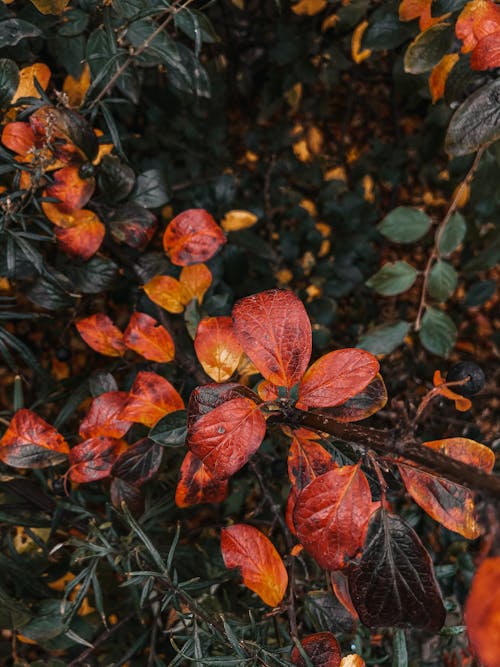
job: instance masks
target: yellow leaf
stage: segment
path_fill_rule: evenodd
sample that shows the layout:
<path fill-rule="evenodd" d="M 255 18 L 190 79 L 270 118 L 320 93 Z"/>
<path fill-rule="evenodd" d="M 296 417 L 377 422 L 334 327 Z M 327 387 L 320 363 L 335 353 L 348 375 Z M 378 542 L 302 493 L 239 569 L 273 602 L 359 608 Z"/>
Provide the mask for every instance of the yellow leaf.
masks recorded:
<path fill-rule="evenodd" d="M 312 154 L 317 156 L 321 153 L 323 146 L 324 141 L 323 134 L 320 129 L 315 126 L 311 126 L 307 132 L 307 144 L 309 149 Z"/>
<path fill-rule="evenodd" d="M 312 160 L 312 156 L 309 150 L 307 142 L 305 139 L 302 139 L 295 143 L 294 143 L 292 147 L 295 155 L 299 161 L 304 162 L 308 162 Z"/>
<path fill-rule="evenodd" d="M 285 99 L 291 108 L 292 113 L 295 113 L 300 103 L 302 96 L 303 88 L 301 82 L 298 82 L 284 93 Z"/>
<path fill-rule="evenodd" d="M 366 174 L 363 178 L 364 200 L 372 204 L 375 200 L 374 187 L 374 181 L 370 174 Z"/>
<path fill-rule="evenodd" d="M 368 26 L 368 21 L 365 20 L 356 27 L 352 35 L 351 50 L 352 59 L 353 59 L 355 63 L 359 64 L 365 60 L 370 57 L 371 53 L 372 53 L 370 49 L 365 49 L 361 50 L 361 43 L 363 35 L 366 30 Z"/>
<path fill-rule="evenodd" d="M 32 97 L 39 98 L 40 94 L 35 87 L 34 82 L 35 77 L 43 90 L 46 90 L 50 79 L 51 73 L 49 67 L 43 63 L 35 63 L 32 65 L 24 68 L 20 71 L 20 75 L 18 87 L 11 102 L 12 104 L 22 97 Z"/>
<path fill-rule="evenodd" d="M 446 54 L 433 69 L 429 77 L 429 86 L 432 97 L 432 102 L 434 103 L 444 95 L 445 89 L 446 81 L 450 72 L 459 58 L 459 53 Z"/>
<path fill-rule="evenodd" d="M 317 208 L 313 201 L 309 199 L 303 199 L 299 202 L 299 206 L 306 210 L 309 214 L 312 217 L 316 217 L 318 214 Z"/>
<path fill-rule="evenodd" d="M 341 18 L 336 14 L 331 14 L 331 15 L 324 19 L 321 26 L 321 32 L 325 32 L 330 29 L 334 27 L 338 22 Z"/>
<path fill-rule="evenodd" d="M 224 231 L 229 232 L 245 229 L 252 226 L 257 222 L 258 218 L 257 216 L 249 211 L 243 210 L 233 210 L 226 213 L 220 224 Z"/>
<path fill-rule="evenodd" d="M 85 98 L 88 89 L 90 85 L 91 77 L 90 69 L 88 63 L 85 63 L 80 77 L 76 79 L 70 75 L 66 76 L 63 85 L 63 92 L 67 94 L 69 106 L 77 108 L 81 106 Z"/>
<path fill-rule="evenodd" d="M 456 205 L 459 209 L 464 207 L 468 202 L 470 195 L 470 185 L 466 183 L 460 183 L 455 190 L 453 194 L 452 201 L 456 200 Z"/>
<path fill-rule="evenodd" d="M 347 182 L 347 177 L 345 168 L 342 165 L 337 167 L 331 168 L 326 171 L 324 175 L 324 181 L 338 180 L 339 181 Z"/>
<path fill-rule="evenodd" d="M 32 3 L 36 8 L 39 12 L 45 15 L 59 15 L 63 13 L 69 3 L 69 0 L 31 0 Z"/>
<path fill-rule="evenodd" d="M 321 12 L 327 5 L 327 0 L 301 0 L 293 5 L 291 9 L 294 13 L 298 15 L 302 15 L 313 16 Z"/>

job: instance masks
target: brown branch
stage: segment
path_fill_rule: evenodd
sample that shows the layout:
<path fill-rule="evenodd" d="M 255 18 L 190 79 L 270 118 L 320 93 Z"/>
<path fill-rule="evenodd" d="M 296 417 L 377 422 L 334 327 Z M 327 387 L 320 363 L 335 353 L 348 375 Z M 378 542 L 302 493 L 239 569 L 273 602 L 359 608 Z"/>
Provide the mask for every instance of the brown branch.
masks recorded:
<path fill-rule="evenodd" d="M 356 424 L 346 424 L 338 422 L 328 415 L 302 411 L 295 408 L 287 407 L 283 412 L 283 421 L 327 433 L 342 440 L 358 445 L 368 450 L 372 450 L 381 455 L 390 455 L 415 462 L 427 472 L 439 476 L 467 487 L 472 490 L 482 492 L 500 501 L 500 475 L 486 473 L 474 467 L 452 458 L 440 452 L 424 446 L 414 439 L 398 440 L 397 434 L 393 431 L 382 430 Z"/>

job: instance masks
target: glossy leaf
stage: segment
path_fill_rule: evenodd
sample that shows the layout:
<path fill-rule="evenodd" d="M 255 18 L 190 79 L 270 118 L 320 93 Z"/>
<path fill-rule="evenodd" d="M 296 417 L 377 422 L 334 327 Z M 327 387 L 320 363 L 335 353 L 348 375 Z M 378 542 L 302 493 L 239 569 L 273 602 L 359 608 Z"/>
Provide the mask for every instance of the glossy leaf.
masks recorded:
<path fill-rule="evenodd" d="M 312 336 L 311 327 L 307 313 L 300 299 L 292 291 L 272 289 L 238 300 L 233 309 L 233 322 L 236 335 L 242 347 L 264 378 L 276 385 L 290 388 L 300 380 L 308 365 L 312 347 Z"/>
<path fill-rule="evenodd" d="M 56 429 L 30 410 L 22 408 L 15 413 L 6 431 L 0 441 L 0 460 L 8 465 L 19 468 L 43 468 L 58 464 L 65 460 L 70 450 L 66 442 Z"/>
<path fill-rule="evenodd" d="M 104 436 L 112 438 L 120 438 L 124 436 L 132 425 L 132 421 L 125 421 L 119 418 L 124 406 L 128 399 L 128 393 L 121 391 L 110 391 L 101 394 L 93 400 L 88 413 L 80 425 L 79 433 L 82 438 L 87 439 L 99 436 Z"/>
<path fill-rule="evenodd" d="M 368 482 L 359 464 L 335 469 L 315 479 L 300 493 L 294 512 L 294 522 L 299 540 L 304 547 L 323 569 L 330 570 L 342 569 L 347 566 L 351 560 L 358 556 L 365 539 L 371 511 L 371 495 Z"/>
<path fill-rule="evenodd" d="M 126 346 L 149 360 L 164 363 L 171 361 L 174 357 L 175 353 L 174 341 L 166 329 L 152 317 L 144 313 L 134 312 L 124 333 L 123 340 Z"/>
<path fill-rule="evenodd" d="M 212 383 L 199 386 L 193 390 L 189 399 L 188 414 L 188 424 L 192 425 L 203 415 L 207 414 L 215 408 L 223 404 L 232 399 L 244 397 L 248 398 L 257 404 L 259 401 L 259 396 L 246 386 L 233 382 L 229 382 L 224 384 Z"/>
<path fill-rule="evenodd" d="M 281 557 L 273 545 L 266 536 L 254 527 L 243 524 L 236 524 L 221 530 L 221 546 L 222 554 L 226 567 L 239 569 L 245 585 L 251 590 L 257 593 L 265 603 L 273 607 L 277 606 L 283 598 L 288 584 L 288 576 Z"/>
<path fill-rule="evenodd" d="M 45 188 L 47 196 L 55 198 L 59 201 L 57 205 L 62 213 L 69 213 L 82 208 L 86 205 L 94 192 L 95 184 L 94 178 L 90 178 L 84 179 L 80 177 L 78 167 L 70 166 L 57 170 L 53 175 L 54 183 Z"/>
<path fill-rule="evenodd" d="M 222 502 L 227 496 L 229 487 L 229 483 L 227 479 L 222 480 L 214 478 L 206 466 L 192 452 L 188 452 L 185 457 L 181 465 L 180 472 L 180 477 L 177 486 L 175 496 L 175 502 L 178 507 L 184 508 L 203 503 L 215 503 Z"/>
<path fill-rule="evenodd" d="M 160 421 L 156 423 L 149 433 L 149 438 L 158 444 L 167 447 L 184 445 L 187 435 L 187 410 L 178 410 L 165 415 Z"/>
<path fill-rule="evenodd" d="M 341 652 L 340 647 L 334 635 L 329 632 L 320 632 L 309 636 L 301 640 L 301 645 L 314 667 L 340 667 L 341 661 Z M 303 657 L 301 656 L 298 648 L 294 647 L 291 654 L 291 662 L 298 667 L 306 667 L 306 663 Z"/>
<path fill-rule="evenodd" d="M 215 478 L 220 479 L 229 478 L 244 466 L 259 447 L 264 437 L 266 429 L 265 419 L 255 402 L 248 398 L 233 398 L 200 417 L 188 426 L 187 446 L 204 464 Z"/>
<path fill-rule="evenodd" d="M 125 351 L 125 345 L 123 341 L 123 334 L 112 322 L 108 316 L 101 313 L 96 314 L 80 320 L 76 323 L 76 327 L 81 336 L 88 345 L 96 351 L 107 356 L 122 356 Z"/>
<path fill-rule="evenodd" d="M 349 399 L 364 390 L 375 377 L 379 370 L 379 364 L 376 358 L 368 352 L 354 348 L 349 348 L 331 352 L 319 358 L 306 372 L 299 385 L 298 394 L 299 404 L 309 407 L 332 407 L 344 403 Z"/>
<path fill-rule="evenodd" d="M 243 352 L 242 348 L 234 332 L 231 317 L 213 317 L 202 319 L 199 323 L 194 341 L 195 350 L 197 357 L 208 376 L 217 382 L 223 382 L 229 380 L 237 368 Z"/>
<path fill-rule="evenodd" d="M 359 565 L 351 567 L 348 572 L 350 594 L 361 621 L 369 627 L 404 627 L 408 625 L 436 633 L 443 625 L 446 614 L 439 586 L 436 580 L 431 559 L 414 530 L 399 516 L 388 514 L 382 509 L 378 509 L 371 518 L 363 554 Z"/>
<path fill-rule="evenodd" d="M 102 436 L 98 436 L 86 440 L 74 447 L 70 450 L 69 459 L 70 466 L 69 471 L 69 476 L 72 482 L 80 484 L 101 480 L 109 476 L 113 464 L 119 455 L 126 449 L 127 445 L 123 440 Z"/>
<path fill-rule="evenodd" d="M 214 256 L 219 249 L 227 240 L 222 230 L 209 213 L 203 209 L 189 209 L 177 215 L 168 225 L 163 236 L 163 247 L 173 264 L 184 266 L 204 262 Z"/>
<path fill-rule="evenodd" d="M 160 467 L 163 452 L 162 448 L 157 445 L 149 438 L 143 438 L 133 444 L 120 454 L 112 466 L 111 473 L 112 477 L 117 477 L 133 486 L 139 487 L 154 476 Z"/>
<path fill-rule="evenodd" d="M 471 644 L 483 667 L 497 667 L 500 653 L 500 557 L 491 557 L 485 559 L 476 571 L 465 607 L 465 619 L 467 627 L 467 631 Z"/>
<path fill-rule="evenodd" d="M 292 441 L 288 455 L 288 474 L 291 483 L 299 492 L 317 477 L 338 466 L 333 461 L 331 456 L 323 446 L 316 441 L 321 437 L 316 433 L 303 428 L 292 430 Z"/>
<path fill-rule="evenodd" d="M 120 415 L 120 419 L 141 423 L 147 426 L 152 427 L 163 417 L 167 414 L 184 408 L 184 402 L 174 387 L 163 377 L 153 372 L 145 371 L 140 371 L 136 377 L 129 393 L 129 397 Z"/>

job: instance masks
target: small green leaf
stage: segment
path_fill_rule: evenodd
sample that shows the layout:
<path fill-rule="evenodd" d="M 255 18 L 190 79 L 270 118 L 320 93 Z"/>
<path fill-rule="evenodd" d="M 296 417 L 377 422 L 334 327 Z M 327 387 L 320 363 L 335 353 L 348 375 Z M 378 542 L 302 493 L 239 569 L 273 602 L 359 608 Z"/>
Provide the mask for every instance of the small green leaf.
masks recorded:
<path fill-rule="evenodd" d="M 180 410 L 168 414 L 159 421 L 150 431 L 148 437 L 156 443 L 162 446 L 179 446 L 184 445 L 187 432 L 187 410 Z"/>
<path fill-rule="evenodd" d="M 426 234 L 431 224 L 431 219 L 422 211 L 414 208 L 406 207 L 398 207 L 389 213 L 378 226 L 380 233 L 390 240 L 401 243 L 411 243 L 416 241 Z"/>
<path fill-rule="evenodd" d="M 500 137 L 500 78 L 495 80 L 480 88 L 467 98 L 458 108 L 452 117 L 448 129 L 445 142 L 445 149 L 451 157 L 455 157 L 469 154 L 494 141 Z"/>
<path fill-rule="evenodd" d="M 2 58 L 0 61 L 0 109 L 7 107 L 10 103 L 17 89 L 19 81 L 19 70 L 15 62 L 6 58 Z"/>
<path fill-rule="evenodd" d="M 371 287 L 378 293 L 385 296 L 392 296 L 400 294 L 408 290 L 414 283 L 418 273 L 415 268 L 404 261 L 398 261 L 386 264 L 366 282 L 367 286 Z"/>
<path fill-rule="evenodd" d="M 451 45 L 453 37 L 453 32 L 448 23 L 439 23 L 430 27 L 419 34 L 409 46 L 405 54 L 404 61 L 404 67 L 406 72 L 414 74 L 420 74 L 431 70 L 441 59 L 448 51 Z"/>
<path fill-rule="evenodd" d="M 463 216 L 459 213 L 456 213 L 451 216 L 444 228 L 438 240 L 438 249 L 441 255 L 445 257 L 449 256 L 460 244 L 464 239 L 467 229 L 467 225 Z"/>
<path fill-rule="evenodd" d="M 429 307 L 426 311 L 422 320 L 422 325 L 419 334 L 420 340 L 425 349 L 434 354 L 445 357 L 450 353 L 455 343 L 457 335 L 457 330 L 455 324 L 447 314 L 435 308 Z"/>
<path fill-rule="evenodd" d="M 445 261 L 438 260 L 433 266 L 430 272 L 427 288 L 430 296 L 440 302 L 445 301 L 448 297 L 452 295 L 456 288 L 458 279 L 457 271 L 447 262 Z"/>
<path fill-rule="evenodd" d="M 361 336 L 357 347 L 363 349 L 376 355 L 380 354 L 382 355 L 389 354 L 401 344 L 402 344 L 409 330 L 409 323 L 405 321 L 398 321 L 398 322 L 373 328 L 369 330 Z"/>

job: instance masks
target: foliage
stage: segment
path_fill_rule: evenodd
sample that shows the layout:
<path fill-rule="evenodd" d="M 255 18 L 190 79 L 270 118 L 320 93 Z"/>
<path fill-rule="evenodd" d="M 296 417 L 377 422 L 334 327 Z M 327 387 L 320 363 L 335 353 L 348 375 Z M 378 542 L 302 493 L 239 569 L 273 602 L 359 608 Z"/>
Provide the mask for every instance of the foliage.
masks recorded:
<path fill-rule="evenodd" d="M 498 511 L 500 480 L 494 473 L 496 443 L 489 402 L 497 377 L 498 333 L 494 333 L 499 249 L 499 128 L 500 6 L 492 0 L 328 1 L 186 0 L 11 0 L 0 7 L 0 109 L 2 116 L 0 183 L 0 354 L 3 358 L 0 454 L 0 519 L 2 530 L 0 597 L 1 659 L 12 665 L 296 665 L 339 667 L 387 664 L 455 665 L 496 665 L 499 606 Z"/>

